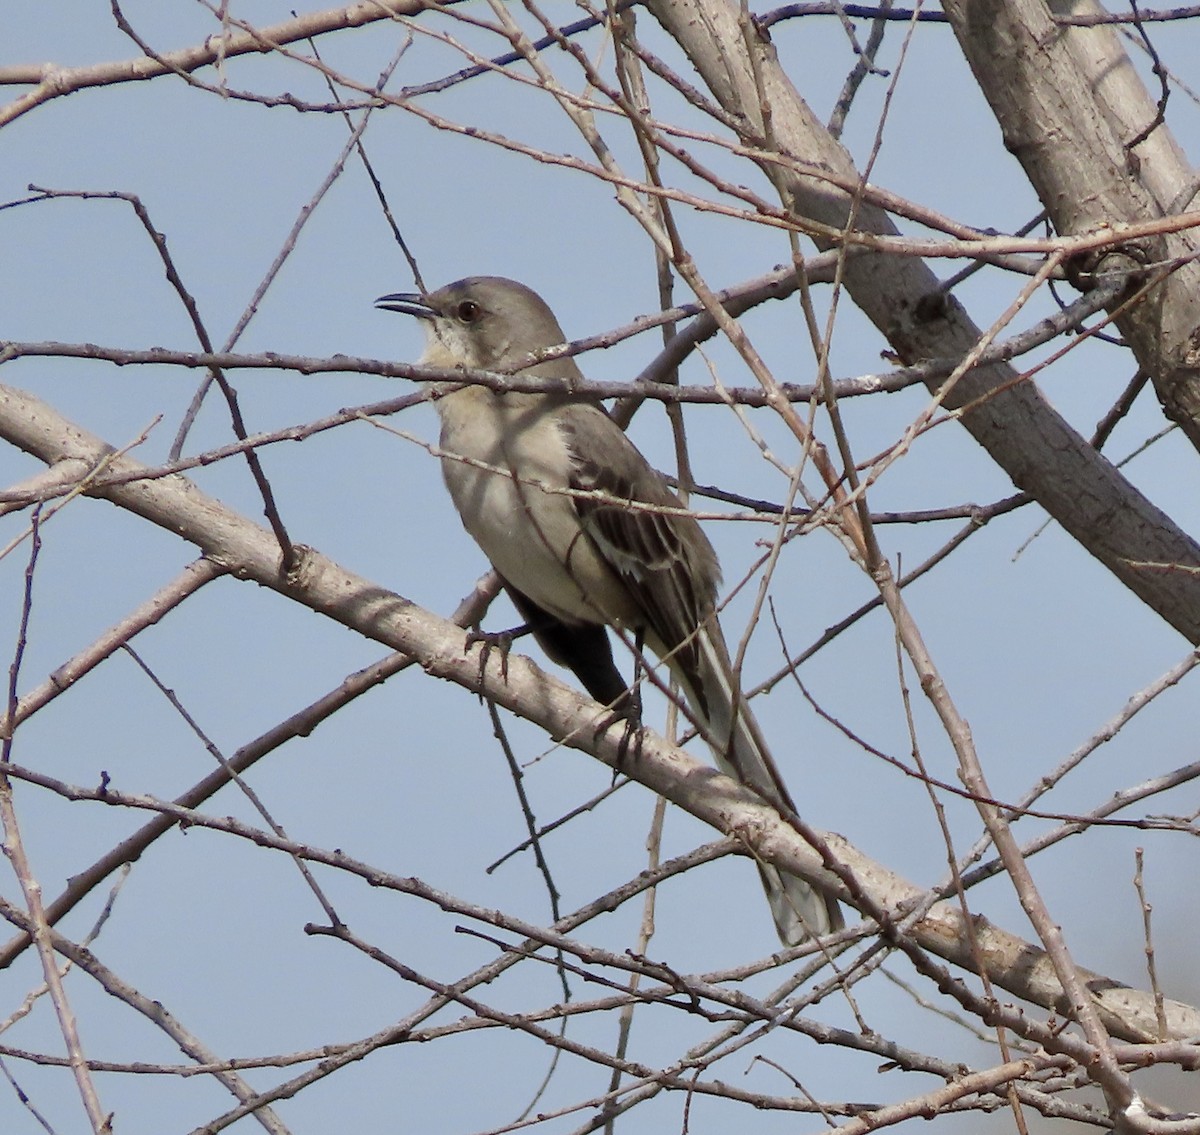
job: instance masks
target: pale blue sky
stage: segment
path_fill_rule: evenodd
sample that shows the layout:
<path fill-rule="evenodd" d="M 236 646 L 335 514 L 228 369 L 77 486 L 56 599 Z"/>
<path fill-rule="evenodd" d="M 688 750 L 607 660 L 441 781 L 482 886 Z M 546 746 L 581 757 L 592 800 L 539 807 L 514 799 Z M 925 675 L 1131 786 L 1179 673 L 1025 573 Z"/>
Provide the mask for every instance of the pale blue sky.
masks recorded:
<path fill-rule="evenodd" d="M 162 79 L 60 98 L 4 128 L 0 204 L 42 187 L 136 192 L 166 239 L 215 341 L 223 340 L 346 138 L 341 118 L 245 105 Z M 908 595 L 924 634 L 973 732 L 994 791 L 1015 798 L 1187 651 L 1187 645 L 1052 524 L 1017 558 L 1044 515 L 1028 508 L 993 523 Z M 166 836 L 134 868 L 96 953 L 223 1055 L 245 1056 L 353 1040 L 399 1017 L 426 996 L 336 943 L 302 932 L 323 915 L 291 863 L 208 831 Z M 254 769 L 249 779 L 290 834 L 531 919 L 548 919 L 545 891 L 528 856 L 487 875 L 484 868 L 523 838 L 521 814 L 483 706 L 415 672 L 402 675 Z M 625 323 L 657 302 L 647 242 L 604 185 L 431 127 L 395 108 L 377 114 L 365 139 L 390 201 L 431 286 L 468 274 L 511 274 L 544 293 L 573 338 Z M 458 524 L 427 451 L 359 422 L 302 443 L 271 447 L 262 456 L 292 536 L 438 613 L 449 614 L 487 566 Z M 192 348 L 193 334 L 141 228 L 121 201 L 53 201 L 0 212 L 0 338 Z M 384 651 L 271 593 L 222 580 L 138 639 L 137 648 L 227 754 Z M 240 344 L 243 350 L 416 359 L 420 328 L 371 306 L 375 295 L 412 287 L 361 168 L 353 163 L 319 208 Z M 548 1051 L 526 1039 L 487 1034 L 385 1051 L 278 1106 L 293 1131 L 464 1133 L 505 1123 L 526 1104 L 546 1070 Z M 921 27 L 905 64 L 873 181 L 972 223 L 1012 231 L 1038 208 L 945 27 Z M 46 527 L 21 688 L 27 689 L 182 569 L 193 549 L 102 502 L 76 501 Z M 171 795 L 203 776 L 213 761 L 127 658 L 117 656 L 19 731 L 13 759 L 70 781 Z M 846 741 L 785 684 L 758 711 L 805 815 L 925 885 L 942 878 L 946 858 L 923 791 Z M 1143 985 L 1131 849 L 1149 834 L 1108 830 L 1038 857 L 1034 870 L 1082 965 Z M 156 422 L 138 457 L 161 462 L 197 379 L 184 371 L 29 358 L 3 367 L 0 381 L 29 388 L 79 424 L 122 446 Z M 665 889 L 652 953 L 695 972 L 735 963 L 776 948 L 751 866 L 723 860 Z M 909 757 L 891 630 L 874 614 L 819 655 L 800 675 L 821 705 L 892 756 Z M 493 955 L 436 910 L 321 872 L 341 915 L 356 932 L 445 981 Z M 640 870 L 653 799 L 634 785 L 546 843 L 567 911 Z M 1195 693 L 1185 682 L 1050 798 L 1054 810 L 1091 809 L 1120 787 L 1195 759 Z M 926 508 L 1000 498 L 1012 488 L 976 443 L 952 423 L 926 434 L 874 489 L 874 508 Z M 66 67 L 136 56 L 103 3 L 8 4 L 0 8 L 0 66 L 50 60 Z M 871 594 L 832 537 L 818 532 L 792 544 L 773 588 L 790 648 L 799 649 Z M 22 831 L 48 895 L 141 820 L 94 805 L 69 804 L 20 787 Z M 1150 840 L 1147 879 L 1156 899 L 1160 973 L 1168 994 L 1195 1000 L 1196 845 L 1177 834 Z M 276 429 L 400 391 L 379 377 L 241 371 L 233 375 L 251 431 Z M 100 1075 L 100 1094 L 123 1135 L 185 1132 L 229 1106 L 225 1090 L 199 1079 Z M 548 100 L 493 76 L 426 100 L 430 109 L 559 151 L 584 152 L 570 125 Z M 697 479 L 778 500 L 783 484 L 724 410 L 693 407 L 687 416 Z M 540 820 L 548 821 L 606 786 L 607 770 L 511 719 L 509 731 L 525 772 Z M 780 234 L 679 211 L 702 272 L 718 288 L 764 272 L 790 255 Z M 102 1059 L 179 1060 L 162 1036 L 76 973 L 68 982 L 88 1054 Z M 853 59 L 835 20 L 778 24 L 772 35 L 802 92 L 823 118 Z M 1126 352 L 1097 346 L 1051 370 L 1046 391 L 1085 435 L 1131 377 Z M 1133 463 L 1128 475 L 1185 528 L 1200 533 L 1194 451 L 1176 434 Z M 917 1011 L 905 994 L 877 981 L 860 991 L 871 1024 L 952 1058 L 988 1062 L 988 1050 Z M 874 1060 L 841 1061 L 782 1037 L 771 1055 L 802 1073 L 822 1098 L 880 1099 L 912 1088 L 876 1075 Z M 770 305 L 745 324 L 782 379 L 808 381 L 813 365 L 795 306 Z M 926 403 L 923 390 L 845 406 L 859 458 L 883 450 Z M 198 3 L 125 4 L 128 19 L 162 51 L 193 43 L 216 27 Z M 329 61 L 371 83 L 399 46 L 400 30 L 379 25 L 321 41 Z M 324 99 L 317 77 L 299 66 L 253 56 L 227 63 L 229 85 Z M 59 1132 L 84 1131 L 84 1117 L 64 1073 L 13 1062 L 18 1079 Z M 838 378 L 881 370 L 883 342 L 845 302 L 831 360 Z M 667 1061 L 713 1029 L 676 1013 L 634 1032 L 634 1057 Z M 202 489 L 256 517 L 262 512 L 243 464 L 231 460 L 195 474 Z M 741 578 L 767 531 L 746 524 L 709 524 L 730 583 Z M 557 1000 L 555 976 L 523 967 L 483 995 L 508 1008 Z M 581 361 L 594 378 L 636 374 L 658 345 L 653 333 Z M 888 556 L 911 568 L 959 527 L 881 529 Z M 418 82 L 459 66 L 448 49 L 417 36 L 392 86 Z M 871 79 L 852 113 L 845 141 L 861 162 L 873 139 L 885 85 Z M 994 320 L 1021 284 L 986 273 L 963 291 L 978 323 Z M 0 643 L 13 643 L 26 551 L 0 561 Z M 604 1075 L 566 1060 L 543 1109 L 604 1091 Z M 1122 456 L 1163 425 L 1154 397 L 1144 394 L 1111 445 Z M 1021 934 L 1028 931 L 1006 883 L 994 880 L 973 895 L 982 910 Z M 624 1121 L 629 1134 L 680 1128 L 680 1098 L 665 1096 Z M 671 465 L 664 416 L 648 405 L 631 433 L 658 465 Z M 47 1004 L 0 1041 L 60 1052 Z M 30 954 L 0 978 L 0 1021 L 39 980 Z M 588 929 L 607 948 L 631 947 L 639 911 L 632 906 Z M 920 706 L 922 753 L 936 775 L 954 779 L 948 748 Z M 226 414 L 211 397 L 188 452 L 229 441 Z M 744 1055 L 719 1066 L 721 1076 L 751 1089 L 785 1090 Z M 1194 84 L 1194 31 L 1174 28 L 1155 39 Z M 666 826 L 668 854 L 712 838 L 702 826 L 672 809 Z M 755 680 L 779 664 L 774 633 L 764 624 L 746 663 Z M 1170 120 L 1186 150 L 1196 152 L 1197 107 L 1177 93 Z M 0 1082 L 0 1132 L 38 1130 L 7 1086 Z M 693 1131 L 745 1121 L 727 1105 L 698 1101 Z M 234 11 L 263 25 L 286 19 L 291 4 L 234 4 Z M 726 383 L 750 382 L 731 350 L 716 344 L 709 357 Z M 572 1037 L 611 1046 L 613 1020 L 577 1020 Z M 979 826 L 973 808 L 947 803 L 960 849 Z M 421 407 L 391 424 L 433 441 L 434 413 Z M 31 458 L 0 449 L 3 485 L 35 472 Z M 794 443 L 760 411 L 751 417 L 788 463 Z M 81 936 L 104 900 L 98 892 L 62 929 Z M 253 818 L 242 797 L 227 789 L 208 809 Z M 1153 802 L 1151 812 L 1195 810 L 1194 790 Z M 797 1130 L 792 1120 L 756 1113 L 754 1131 Z M 725 616 L 731 640 L 750 611 L 743 595 Z M 895 67 L 900 27 L 886 41 L 885 66 Z M 843 1004 L 829 1001 L 822 1014 L 851 1025 Z M 622 159 L 632 158 L 627 138 L 607 122 Z M 246 1076 L 260 1086 L 284 1077 L 273 1070 Z M 497 605 L 490 625 L 507 626 L 512 612 Z M 683 380 L 709 381 L 696 358 Z M 4 543 L 25 521 L 6 518 Z M 580 1115 L 546 1129 L 573 1131 Z"/>

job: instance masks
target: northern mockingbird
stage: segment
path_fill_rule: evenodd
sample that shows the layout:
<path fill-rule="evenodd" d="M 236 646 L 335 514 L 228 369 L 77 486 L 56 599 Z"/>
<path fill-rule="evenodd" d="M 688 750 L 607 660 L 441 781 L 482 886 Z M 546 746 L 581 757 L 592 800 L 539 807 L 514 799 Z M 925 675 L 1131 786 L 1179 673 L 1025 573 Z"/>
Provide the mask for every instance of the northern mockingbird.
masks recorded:
<path fill-rule="evenodd" d="M 601 407 L 555 394 L 499 392 L 469 384 L 438 399 L 442 474 L 464 525 L 498 572 L 517 609 L 551 660 L 572 669 L 589 693 L 604 705 L 627 704 L 627 685 L 614 664 L 606 627 L 618 628 L 644 644 L 669 666 L 719 767 L 786 814 L 797 811 L 740 688 L 715 612 L 721 570 L 710 542 L 663 479 Z M 421 363 L 495 370 L 520 363 L 532 352 L 566 341 L 553 312 L 535 292 L 513 280 L 473 276 L 427 294 L 395 293 L 378 298 L 375 306 L 415 316 L 423 322 L 428 342 Z M 838 904 L 797 878 L 760 863 L 760 872 L 780 938 L 788 946 L 843 925 Z M 564 358 L 529 366 L 523 373 L 573 379 L 583 378 L 573 359 Z"/>

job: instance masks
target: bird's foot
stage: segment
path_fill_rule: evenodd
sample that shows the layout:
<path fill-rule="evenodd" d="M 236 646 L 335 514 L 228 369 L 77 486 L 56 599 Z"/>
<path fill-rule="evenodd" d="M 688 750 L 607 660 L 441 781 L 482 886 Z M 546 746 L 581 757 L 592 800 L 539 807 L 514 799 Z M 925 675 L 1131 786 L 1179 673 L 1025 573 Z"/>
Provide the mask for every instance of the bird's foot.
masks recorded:
<path fill-rule="evenodd" d="M 493 650 L 499 650 L 501 662 L 501 675 L 506 684 L 508 679 L 508 660 L 514 640 L 530 632 L 527 624 L 501 632 L 485 632 L 478 628 L 468 629 L 466 637 L 466 645 L 468 649 L 475 644 L 481 644 L 479 668 L 479 677 L 481 682 Z"/>
<path fill-rule="evenodd" d="M 620 724 L 622 728 L 614 770 L 614 779 L 625 771 L 627 759 L 631 752 L 635 761 L 640 755 L 642 739 L 641 702 L 640 695 L 636 689 L 630 689 L 619 699 L 610 706 L 597 722 L 593 737 L 598 737 L 613 725 Z"/>

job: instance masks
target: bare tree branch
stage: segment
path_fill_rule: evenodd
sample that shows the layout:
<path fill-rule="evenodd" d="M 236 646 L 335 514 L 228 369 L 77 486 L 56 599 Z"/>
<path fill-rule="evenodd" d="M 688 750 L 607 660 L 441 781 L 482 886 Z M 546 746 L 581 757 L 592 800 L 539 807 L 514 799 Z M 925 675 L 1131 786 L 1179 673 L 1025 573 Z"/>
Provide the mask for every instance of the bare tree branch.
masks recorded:
<path fill-rule="evenodd" d="M 277 546 L 263 529 L 207 497 L 184 480 L 132 483 L 102 491 L 106 498 L 197 545 L 203 553 L 238 577 L 264 585 L 413 658 L 428 673 L 476 691 L 537 724 L 569 747 L 582 749 L 615 768 L 625 760 L 621 727 L 595 733 L 596 714 L 603 711 L 523 658 L 480 658 L 480 647 L 469 648 L 463 633 L 397 595 L 343 569 L 315 551 L 307 550 L 294 573 L 281 574 Z M 922 893 L 835 835 L 819 835 L 820 853 L 760 798 L 647 732 L 640 745 L 635 779 L 720 831 L 733 831 L 756 856 L 828 887 L 830 863 L 836 863 L 874 905 L 896 917 Z M 110 448 L 27 393 L 0 387 L 0 436 L 48 463 L 69 459 L 94 460 Z M 1001 930 L 982 923 L 976 926 L 992 982 L 1034 1003 L 1061 1009 L 1062 990 L 1045 955 Z M 1080 970 L 1105 1024 L 1113 1035 L 1136 1041 L 1154 1037 L 1158 1025 L 1152 997 Z M 943 903 L 908 932 L 919 946 L 969 969 L 973 963 L 957 910 Z M 1200 1034 L 1200 1012 L 1173 1001 L 1165 1007 L 1172 1037 Z M 137 464 L 127 457 L 118 460 L 118 469 L 132 471 Z"/>
<path fill-rule="evenodd" d="M 978 368 L 959 382 L 946 404 L 952 408 L 972 407 L 961 420 L 1019 488 L 1030 493 L 1072 536 L 1191 643 L 1200 641 L 1200 547 L 1094 451 L 1049 405 L 1032 384 L 1019 382 L 1010 368 L 995 364 Z M 755 68 L 762 75 L 772 111 L 772 129 L 788 153 L 855 178 L 849 157 L 815 118 L 780 67 L 768 41 L 754 44 L 754 66 L 739 29 L 734 5 L 693 0 L 650 0 L 648 8 L 683 48 L 723 106 L 745 114 L 745 140 L 762 145 L 762 126 L 752 118 L 760 104 L 752 78 Z M 855 301 L 907 362 L 929 357 L 961 357 L 977 343 L 980 334 L 956 300 L 942 295 L 931 272 L 916 259 L 868 255 L 846 261 L 845 283 Z M 791 177 L 769 165 L 763 171 L 776 180 L 782 199 L 800 215 L 837 230 L 845 225 L 848 197 L 809 177 Z M 863 203 L 856 212 L 856 228 L 886 235 L 896 231 L 882 211 Z M 1176 566 L 1184 570 L 1147 571 L 1146 563 Z M 1148 546 L 1156 548 L 1148 558 L 1136 550 Z"/>

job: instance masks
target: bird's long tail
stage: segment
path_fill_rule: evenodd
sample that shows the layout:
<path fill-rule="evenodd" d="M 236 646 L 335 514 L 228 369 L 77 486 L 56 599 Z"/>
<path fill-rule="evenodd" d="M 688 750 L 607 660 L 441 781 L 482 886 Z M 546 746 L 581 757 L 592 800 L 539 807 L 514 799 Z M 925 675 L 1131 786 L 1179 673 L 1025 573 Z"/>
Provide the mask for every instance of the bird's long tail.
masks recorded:
<path fill-rule="evenodd" d="M 714 619 L 698 633 L 694 655 L 698 673 L 685 675 L 679 667 L 672 667 L 696 716 L 720 770 L 754 790 L 784 814 L 796 814 L 796 808 L 734 674 L 729 652 Z M 766 864 L 758 864 L 762 882 L 781 941 L 788 947 L 845 925 L 837 902 L 800 878 Z"/>

